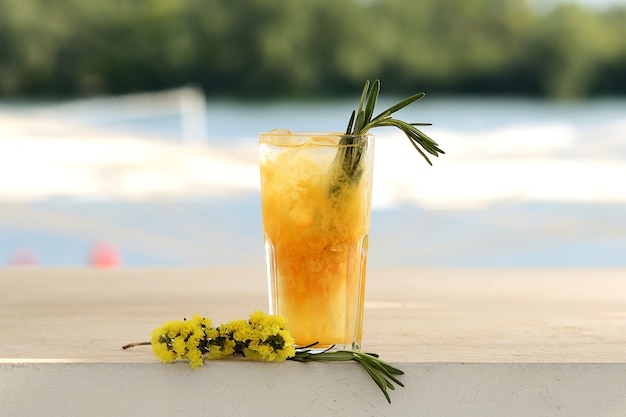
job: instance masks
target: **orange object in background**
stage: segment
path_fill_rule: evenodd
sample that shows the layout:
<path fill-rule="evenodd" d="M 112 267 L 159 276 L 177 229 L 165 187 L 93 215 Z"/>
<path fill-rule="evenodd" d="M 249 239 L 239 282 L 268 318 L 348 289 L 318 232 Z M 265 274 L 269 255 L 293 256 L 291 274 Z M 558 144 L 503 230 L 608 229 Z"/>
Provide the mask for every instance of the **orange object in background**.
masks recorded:
<path fill-rule="evenodd" d="M 11 256 L 9 260 L 9 266 L 33 266 L 39 264 L 38 256 L 35 252 L 29 249 L 17 249 Z"/>
<path fill-rule="evenodd" d="M 91 249 L 89 260 L 90 265 L 97 268 L 108 268 L 121 266 L 122 260 L 119 250 L 113 244 L 107 243 L 98 243 Z"/>

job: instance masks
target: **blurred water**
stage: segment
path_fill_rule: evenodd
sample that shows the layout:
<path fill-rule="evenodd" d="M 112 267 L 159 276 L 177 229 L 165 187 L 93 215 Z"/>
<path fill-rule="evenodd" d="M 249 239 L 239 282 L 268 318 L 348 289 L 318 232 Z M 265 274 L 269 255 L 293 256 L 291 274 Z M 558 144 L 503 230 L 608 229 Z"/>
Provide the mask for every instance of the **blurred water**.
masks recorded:
<path fill-rule="evenodd" d="M 76 266 L 89 264 L 89 251 L 98 242 L 112 242 L 121 253 L 124 265 L 133 266 L 264 265 L 260 211 L 257 195 L 244 198 L 215 199 L 193 201 L 93 202 L 53 201 L 23 204 L 0 204 L 0 254 L 7 259 L 18 249 L 27 248 L 36 254 L 39 264 L 49 266 Z M 404 206 L 389 210 L 375 210 L 372 217 L 369 257 L 369 265 L 407 265 L 468 267 L 477 266 L 511 266 L 520 267 L 543 266 L 587 267 L 596 266 L 613 267 L 626 265 L 626 237 L 625 204 L 511 203 L 492 206 L 481 210 L 433 210 L 416 206 Z"/>
<path fill-rule="evenodd" d="M 280 126 L 295 130 L 341 130 L 354 104 L 351 100 L 326 102 L 261 102 L 209 101 L 204 104 L 204 121 L 192 125 L 207 127 L 190 139 L 185 119 L 176 105 L 122 105 L 114 100 L 0 106 L 0 265 L 22 249 L 34 255 L 41 266 L 86 265 L 90 249 L 98 242 L 111 242 L 120 250 L 124 266 L 193 266 L 227 264 L 264 264 L 257 171 L 256 135 Z M 448 153 L 428 167 L 401 136 L 383 129 L 378 134 L 369 264 L 467 266 L 626 266 L 626 125 L 626 100 L 612 99 L 566 103 L 521 99 L 468 99 L 428 97 L 403 112 L 404 117 L 434 124 L 426 129 Z M 381 101 L 380 108 L 394 100 Z"/>

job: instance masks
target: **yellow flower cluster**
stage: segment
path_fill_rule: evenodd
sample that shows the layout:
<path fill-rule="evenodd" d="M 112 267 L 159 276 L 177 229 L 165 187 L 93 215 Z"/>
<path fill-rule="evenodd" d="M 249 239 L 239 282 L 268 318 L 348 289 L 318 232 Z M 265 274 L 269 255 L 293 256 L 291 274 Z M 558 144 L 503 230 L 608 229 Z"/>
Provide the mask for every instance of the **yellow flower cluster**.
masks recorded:
<path fill-rule="evenodd" d="M 404 386 L 398 377 L 404 373 L 399 369 L 379 359 L 377 354 L 343 350 L 334 351 L 330 349 L 319 352 L 312 352 L 309 346 L 296 349 L 294 337 L 286 329 L 286 320 L 280 316 L 269 315 L 257 310 L 246 320 L 235 320 L 214 328 L 210 319 L 196 315 L 189 320 L 167 322 L 152 332 L 150 342 L 131 343 L 123 346 L 123 349 L 150 344 L 157 358 L 164 363 L 185 360 L 195 369 L 204 364 L 204 359 L 219 359 L 232 355 L 242 355 L 252 360 L 274 362 L 289 360 L 303 362 L 326 361 L 354 361 L 360 363 L 381 390 L 388 402 L 391 402 L 387 389 L 395 389 L 394 384 Z"/>
<path fill-rule="evenodd" d="M 204 364 L 204 358 L 213 359 L 220 359 L 235 354 L 243 355 L 247 358 L 254 360 L 272 362 L 279 362 L 295 355 L 294 338 L 286 329 L 286 322 L 284 318 L 279 316 L 268 315 L 260 311 L 255 311 L 248 320 L 235 320 L 214 328 L 210 319 L 195 315 L 191 320 L 175 321 L 170 321 L 153 331 L 151 337 L 151 344 L 156 357 L 161 361 L 165 363 L 173 362 L 177 360 L 187 360 L 192 367 L 196 368 Z"/>
<path fill-rule="evenodd" d="M 187 360 L 194 369 L 203 364 L 203 357 L 206 352 L 206 341 L 217 336 L 218 332 L 211 327 L 212 323 L 210 319 L 195 315 L 192 319 L 182 321 L 178 320 L 166 322 L 163 326 L 154 330 L 151 336 L 151 343 L 153 351 L 158 359 L 165 363 L 177 360 Z"/>
<path fill-rule="evenodd" d="M 243 352 L 246 357 L 255 360 L 273 362 L 279 362 L 295 355 L 295 340 L 289 331 L 286 330 L 286 320 L 281 316 L 266 315 L 259 310 L 251 315 L 248 324 L 246 334 L 240 342 L 245 342 L 246 347 Z"/>

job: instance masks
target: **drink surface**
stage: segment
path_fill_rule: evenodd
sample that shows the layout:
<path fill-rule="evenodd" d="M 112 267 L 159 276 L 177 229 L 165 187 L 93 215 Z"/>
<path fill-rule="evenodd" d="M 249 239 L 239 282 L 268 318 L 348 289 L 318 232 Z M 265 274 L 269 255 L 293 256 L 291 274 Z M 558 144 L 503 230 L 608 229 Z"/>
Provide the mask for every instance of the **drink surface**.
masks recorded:
<path fill-rule="evenodd" d="M 313 137 L 306 140 L 291 140 L 284 147 L 270 139 L 265 141 L 261 137 L 261 179 L 263 223 L 268 260 L 272 313 L 284 315 L 299 347 L 318 342 L 318 347 L 335 345 L 347 348 L 360 347 L 368 233 L 370 218 L 372 157 L 373 143 L 366 145 L 364 156 L 360 162 L 363 170 L 357 181 L 348 177 L 339 169 L 336 159 L 341 147 L 336 144 L 339 136 Z"/>

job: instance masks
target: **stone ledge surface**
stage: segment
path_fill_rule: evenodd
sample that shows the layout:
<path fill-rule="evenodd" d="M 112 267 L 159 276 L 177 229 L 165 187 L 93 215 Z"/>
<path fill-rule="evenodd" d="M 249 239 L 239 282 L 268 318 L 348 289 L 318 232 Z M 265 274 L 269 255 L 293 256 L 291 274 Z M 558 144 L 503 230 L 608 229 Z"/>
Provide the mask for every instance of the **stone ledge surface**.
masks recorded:
<path fill-rule="evenodd" d="M 278 364 L 253 363 L 240 361 L 220 361 L 210 363 L 195 371 L 186 366 L 139 363 L 18 363 L 0 365 L 0 400 L 2 404 L 2 415 L 7 417 L 42 416 L 82 417 L 147 415 L 154 416 L 210 415 L 219 416 L 475 416 L 521 417 L 538 416 L 622 416 L 626 406 L 626 364 L 561 364 L 417 363 L 403 363 L 405 387 L 392 392 L 392 403 L 388 404 L 375 385 L 356 364 L 328 363 L 303 364 L 290 362 Z"/>
<path fill-rule="evenodd" d="M 198 313 L 220 322 L 247 316 L 254 309 L 267 310 L 264 268 L 233 267 L 197 269 L 118 269 L 114 270 L 17 268 L 0 270 L 0 402 L 3 416 L 45 415 L 80 416 L 173 415 L 181 412 L 220 415 L 321 415 L 538 416 L 619 416 L 626 410 L 626 290 L 626 269 L 481 269 L 371 268 L 368 274 L 363 350 L 376 352 L 405 371 L 405 387 L 392 392 L 392 405 L 388 405 L 372 381 L 356 364 L 264 364 L 235 360 L 212 362 L 194 372 L 186 364 L 162 365 L 156 362 L 148 346 L 122 351 L 123 343 L 146 340 L 151 330 L 165 321 Z"/>

